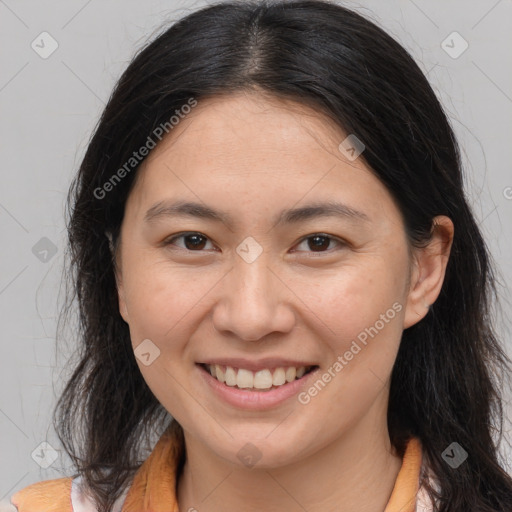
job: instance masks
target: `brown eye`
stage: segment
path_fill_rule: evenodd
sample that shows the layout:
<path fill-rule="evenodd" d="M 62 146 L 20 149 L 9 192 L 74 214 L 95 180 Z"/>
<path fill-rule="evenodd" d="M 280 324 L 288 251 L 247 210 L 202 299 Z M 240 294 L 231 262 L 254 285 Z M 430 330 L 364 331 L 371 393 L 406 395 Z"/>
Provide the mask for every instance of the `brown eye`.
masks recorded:
<path fill-rule="evenodd" d="M 180 247 L 186 250 L 193 251 L 201 252 L 202 249 L 204 249 L 205 245 L 208 240 L 208 238 L 200 233 L 191 232 L 193 233 L 183 233 L 179 235 L 173 237 L 167 240 L 164 244 L 167 245 L 176 245 L 174 240 L 183 239 L 184 241 L 184 246 Z"/>
<path fill-rule="evenodd" d="M 328 249 L 331 242 L 335 242 L 339 245 L 344 245 L 341 241 L 334 238 L 330 236 L 322 234 L 315 234 L 304 238 L 301 242 L 301 244 L 306 244 L 310 252 L 329 252 Z"/>

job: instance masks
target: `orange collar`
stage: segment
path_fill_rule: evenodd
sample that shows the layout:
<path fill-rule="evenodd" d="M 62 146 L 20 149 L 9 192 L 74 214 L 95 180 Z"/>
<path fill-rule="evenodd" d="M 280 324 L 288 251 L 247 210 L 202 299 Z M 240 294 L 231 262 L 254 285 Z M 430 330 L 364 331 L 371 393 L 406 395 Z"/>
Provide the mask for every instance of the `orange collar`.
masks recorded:
<path fill-rule="evenodd" d="M 184 445 L 181 429 L 174 420 L 161 437 L 150 455 L 136 473 L 122 508 L 122 512 L 158 512 L 162 511 L 179 512 L 176 494 L 176 485 L 180 462 L 184 452 Z M 389 500 L 384 512 L 415 512 L 417 495 L 419 486 L 419 478 L 422 461 L 422 451 L 421 442 L 416 438 L 412 438 L 408 442 L 401 467 Z"/>
<path fill-rule="evenodd" d="M 419 487 L 419 481 L 422 464 L 422 448 L 421 441 L 417 438 L 413 438 L 408 441 L 402 462 L 402 465 L 398 475 L 390 498 L 384 512 L 415 512 Z"/>

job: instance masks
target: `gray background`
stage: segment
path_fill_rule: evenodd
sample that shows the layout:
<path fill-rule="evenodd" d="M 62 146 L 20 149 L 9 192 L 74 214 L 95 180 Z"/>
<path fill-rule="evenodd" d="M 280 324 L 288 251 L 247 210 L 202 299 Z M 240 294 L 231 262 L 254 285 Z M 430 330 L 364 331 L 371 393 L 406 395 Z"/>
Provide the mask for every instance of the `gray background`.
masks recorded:
<path fill-rule="evenodd" d="M 54 351 L 64 248 L 64 201 L 70 181 L 80 161 L 90 135 L 115 82 L 137 49 L 168 20 L 172 21 L 208 2 L 111 0 L 33 1 L 0 0 L 0 114 L 1 165 L 0 208 L 0 301 L 2 352 L 0 378 L 0 500 L 33 482 L 66 476 L 70 462 L 61 450 L 50 422 L 51 412 L 68 371 L 63 365 L 76 340 L 72 331 L 67 335 L 68 348 Z M 512 158 L 512 76 L 510 35 L 512 23 L 512 0 L 444 0 L 377 0 L 343 3 L 378 22 L 413 54 L 443 103 L 461 143 L 469 193 L 476 214 L 500 270 L 503 316 L 498 318 L 498 328 L 507 341 L 507 352 L 512 353 L 509 322 L 512 273 L 512 232 L 507 220 L 512 217 L 512 177 L 509 169 Z M 41 33 L 47 31 L 59 46 L 48 58 L 41 58 L 55 43 Z M 463 41 L 451 33 L 458 32 L 470 46 L 459 56 Z M 504 449 L 510 471 L 510 452 Z M 508 440 L 512 438 L 508 422 Z"/>

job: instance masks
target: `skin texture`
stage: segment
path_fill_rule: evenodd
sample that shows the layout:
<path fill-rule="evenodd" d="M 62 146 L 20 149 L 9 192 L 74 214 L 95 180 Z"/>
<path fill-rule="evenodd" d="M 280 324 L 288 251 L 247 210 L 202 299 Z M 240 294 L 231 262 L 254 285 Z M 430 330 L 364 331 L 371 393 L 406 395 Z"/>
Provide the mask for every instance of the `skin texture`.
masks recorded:
<path fill-rule="evenodd" d="M 386 419 L 390 377 L 403 330 L 421 320 L 440 292 L 453 236 L 453 225 L 447 217 L 437 217 L 432 243 L 420 250 L 409 246 L 400 212 L 390 194 L 360 158 L 350 161 L 337 147 L 347 136 L 337 125 L 314 110 L 289 101 L 273 99 L 253 92 L 205 99 L 155 148 L 142 165 L 126 205 L 116 262 L 120 312 L 129 326 L 134 349 L 147 338 L 160 349 L 160 355 L 148 367 L 136 359 L 146 382 L 161 403 L 184 429 L 188 461 L 178 485 L 179 510 L 218 511 L 383 511 L 402 463 L 390 445 Z M 397 302 L 402 308 L 306 406 L 295 397 L 267 411 L 243 411 L 216 398 L 200 376 L 195 363 L 213 357 L 282 357 L 310 361 L 324 372 L 346 351 L 361 332 L 374 324 Z M 329 200 L 339 201 L 366 214 L 367 220 L 321 217 L 287 225 L 273 225 L 272 219 L 283 209 Z M 233 225 L 206 219 L 160 217 L 149 223 L 143 221 L 146 211 L 156 203 L 168 198 L 195 201 L 232 215 Z M 235 250 L 249 235 L 262 247 L 262 254 L 249 264 Z M 247 442 L 256 446 L 262 456 L 254 467 L 246 467 L 236 455 Z M 184 237 L 164 243 L 185 230 L 206 236 L 198 250 Z M 310 238 L 319 232 L 331 236 L 318 251 Z"/>

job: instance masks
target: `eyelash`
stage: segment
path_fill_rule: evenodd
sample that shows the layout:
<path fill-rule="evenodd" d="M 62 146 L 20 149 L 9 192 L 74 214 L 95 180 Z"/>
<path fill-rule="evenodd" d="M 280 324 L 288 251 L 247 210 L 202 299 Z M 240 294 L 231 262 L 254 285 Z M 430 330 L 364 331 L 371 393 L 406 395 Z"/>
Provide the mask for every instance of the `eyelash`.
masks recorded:
<path fill-rule="evenodd" d="M 343 247 L 347 245 L 347 243 L 335 237 L 328 235 L 324 233 L 314 233 L 302 238 L 298 243 L 298 245 L 312 238 L 319 237 L 325 238 L 338 243 L 339 246 Z M 198 235 L 210 241 L 208 237 L 199 232 L 183 232 L 165 240 L 163 243 L 164 246 L 174 245 L 173 242 L 177 239 L 192 235 Z M 308 251 L 314 254 L 329 254 L 333 251 L 330 250 L 325 251 Z M 190 252 L 205 252 L 202 250 L 195 251 L 184 248 L 178 248 Z"/>

